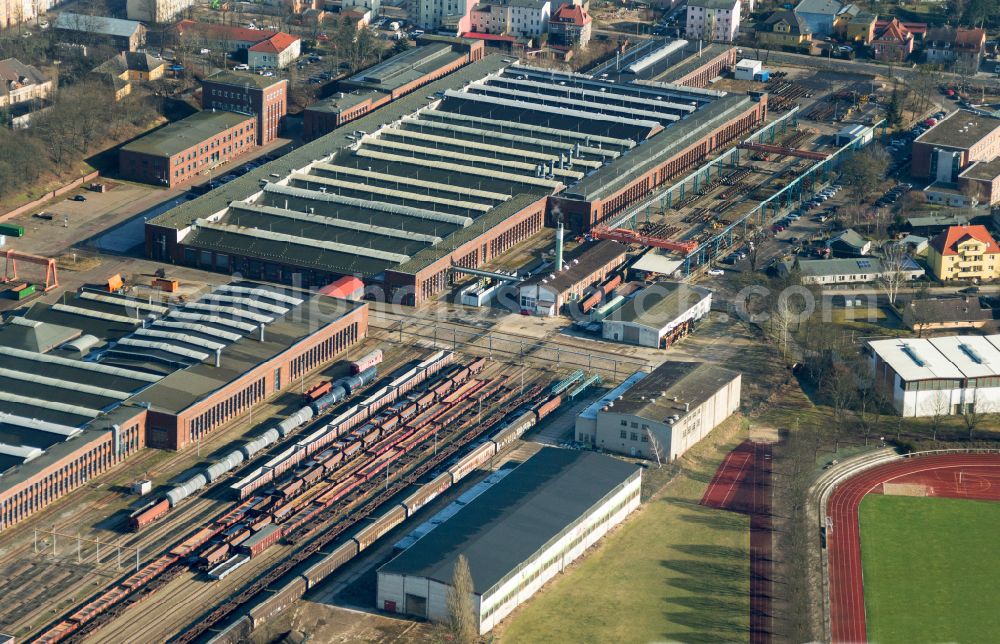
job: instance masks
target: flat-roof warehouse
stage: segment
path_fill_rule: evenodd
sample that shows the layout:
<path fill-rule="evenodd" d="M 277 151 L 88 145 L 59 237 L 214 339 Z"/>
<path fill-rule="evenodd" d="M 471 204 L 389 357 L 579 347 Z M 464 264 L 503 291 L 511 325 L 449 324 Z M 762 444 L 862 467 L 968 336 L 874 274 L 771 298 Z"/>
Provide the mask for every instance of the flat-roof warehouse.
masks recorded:
<path fill-rule="evenodd" d="M 184 204 L 146 223 L 146 248 L 151 258 L 241 274 L 258 279 L 320 287 L 347 273 L 385 288 L 385 297 L 416 305 L 448 286 L 452 266 L 479 267 L 542 229 L 550 196 L 573 187 L 559 203 L 569 226 L 580 231 L 609 218 L 720 147 L 752 129 L 766 115 L 766 99 L 755 103 L 749 98 L 678 87 L 611 83 L 576 74 L 509 65 L 491 55 L 425 87 L 426 91 L 408 95 L 194 201 Z"/>
<path fill-rule="evenodd" d="M 447 618 L 446 593 L 451 583 L 455 563 L 460 553 L 467 558 L 473 581 L 479 632 L 484 634 L 640 505 L 641 469 L 632 464 L 595 453 L 545 447 L 434 530 L 378 570 L 377 608 L 437 620 Z"/>

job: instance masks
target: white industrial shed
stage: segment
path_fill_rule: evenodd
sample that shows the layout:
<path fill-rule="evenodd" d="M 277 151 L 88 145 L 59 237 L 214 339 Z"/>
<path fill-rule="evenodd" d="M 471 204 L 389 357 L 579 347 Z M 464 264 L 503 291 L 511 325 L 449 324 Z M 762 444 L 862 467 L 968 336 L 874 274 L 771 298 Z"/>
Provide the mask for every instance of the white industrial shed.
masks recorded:
<path fill-rule="evenodd" d="M 377 609 L 440 621 L 447 618 L 446 598 L 458 556 L 464 554 L 469 562 L 480 633 L 484 634 L 621 521 L 640 504 L 641 469 L 629 463 L 595 453 L 545 447 L 434 530 L 378 570 Z"/>
<path fill-rule="evenodd" d="M 958 335 L 926 339 L 912 338 L 872 341 L 868 343 L 870 362 L 875 384 L 884 390 L 898 413 L 907 417 L 961 414 L 967 411 L 1000 412 L 1000 335 L 980 336 Z"/>
<path fill-rule="evenodd" d="M 695 362 L 667 361 L 642 378 L 635 374 L 610 396 L 601 399 L 582 413 L 576 421 L 576 440 L 602 450 L 651 460 L 670 461 L 679 457 L 740 408 L 742 378 L 740 373 L 710 364 Z"/>
<path fill-rule="evenodd" d="M 666 348 L 689 332 L 691 323 L 700 319 L 710 312 L 712 293 L 707 289 L 674 282 L 659 282 L 642 289 L 626 303 L 602 321 L 602 335 L 604 339 L 657 348 Z"/>

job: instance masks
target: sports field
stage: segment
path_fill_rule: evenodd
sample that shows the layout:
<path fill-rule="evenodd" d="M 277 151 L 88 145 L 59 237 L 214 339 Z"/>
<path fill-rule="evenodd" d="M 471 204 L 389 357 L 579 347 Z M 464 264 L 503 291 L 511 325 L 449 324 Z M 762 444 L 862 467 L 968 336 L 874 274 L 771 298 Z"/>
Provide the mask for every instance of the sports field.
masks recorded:
<path fill-rule="evenodd" d="M 994 642 L 1000 628 L 1000 559 L 996 552 L 996 536 L 1000 528 L 1000 503 L 946 498 L 867 495 L 860 505 L 861 547 L 868 634 L 869 640 L 880 644 L 934 642 Z"/>

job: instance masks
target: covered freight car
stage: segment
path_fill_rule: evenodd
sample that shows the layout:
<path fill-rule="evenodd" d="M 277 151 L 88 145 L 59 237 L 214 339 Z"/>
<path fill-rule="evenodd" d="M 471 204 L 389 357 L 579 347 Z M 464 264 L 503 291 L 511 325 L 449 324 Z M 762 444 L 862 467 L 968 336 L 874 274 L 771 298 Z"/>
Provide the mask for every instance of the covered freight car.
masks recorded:
<path fill-rule="evenodd" d="M 357 360 L 350 363 L 351 374 L 355 375 L 379 364 L 383 361 L 383 353 L 381 349 L 376 349 L 363 356 Z"/>

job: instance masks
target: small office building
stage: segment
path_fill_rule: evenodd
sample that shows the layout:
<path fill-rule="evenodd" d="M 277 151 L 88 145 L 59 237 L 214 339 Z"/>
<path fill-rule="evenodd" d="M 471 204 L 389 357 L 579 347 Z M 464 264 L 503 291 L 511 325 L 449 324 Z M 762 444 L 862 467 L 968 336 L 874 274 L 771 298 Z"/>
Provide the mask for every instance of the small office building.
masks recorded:
<path fill-rule="evenodd" d="M 611 396 L 600 399 L 582 413 L 576 421 L 576 440 L 605 451 L 665 462 L 678 458 L 740 408 L 742 377 L 739 372 L 704 363 L 667 361 L 648 374 L 635 374 Z"/>
<path fill-rule="evenodd" d="M 642 289 L 622 306 L 602 321 L 602 335 L 604 339 L 655 348 L 666 348 L 689 333 L 693 324 L 708 314 L 711 308 L 712 291 L 682 283 L 659 282 Z"/>

